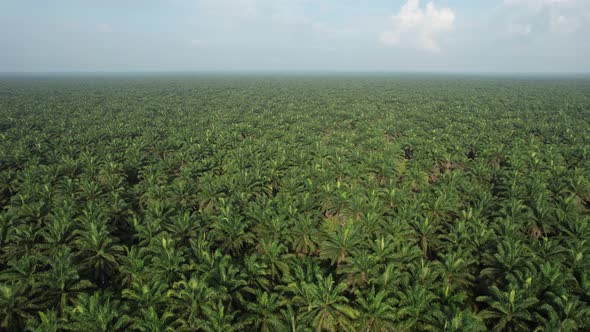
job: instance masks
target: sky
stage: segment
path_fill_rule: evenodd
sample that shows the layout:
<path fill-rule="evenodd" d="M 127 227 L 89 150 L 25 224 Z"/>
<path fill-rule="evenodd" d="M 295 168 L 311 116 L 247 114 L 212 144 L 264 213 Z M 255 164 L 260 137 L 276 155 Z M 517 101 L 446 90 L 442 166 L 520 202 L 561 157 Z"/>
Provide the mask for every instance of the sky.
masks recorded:
<path fill-rule="evenodd" d="M 590 73 L 590 0 L 250 0 L 0 0 L 0 72 L 47 72 L 222 71 L 379 71 L 424 72 L 533 72 Z"/>

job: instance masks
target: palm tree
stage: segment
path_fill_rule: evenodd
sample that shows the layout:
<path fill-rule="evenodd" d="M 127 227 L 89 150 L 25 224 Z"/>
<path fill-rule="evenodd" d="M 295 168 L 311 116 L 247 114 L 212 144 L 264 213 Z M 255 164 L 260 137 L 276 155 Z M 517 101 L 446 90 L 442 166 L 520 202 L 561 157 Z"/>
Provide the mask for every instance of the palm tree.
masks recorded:
<path fill-rule="evenodd" d="M 552 227 L 554 223 L 553 217 L 553 209 L 548 203 L 548 202 L 540 198 L 537 198 L 531 208 L 531 212 L 529 217 L 525 219 L 525 228 L 530 236 L 534 238 L 538 238 L 552 231 Z"/>
<path fill-rule="evenodd" d="M 29 253 L 31 252 L 36 243 L 36 239 L 37 235 L 35 231 L 37 227 L 34 224 L 26 222 L 20 223 L 11 223 L 9 227 L 6 228 L 5 232 L 6 243 L 3 247 L 2 254 L 3 257 L 12 256 L 18 256 Z"/>
<path fill-rule="evenodd" d="M 156 168 L 155 165 L 147 165 L 140 171 L 139 175 L 140 181 L 137 189 L 140 193 L 138 202 L 140 207 L 146 208 L 151 218 L 152 217 L 158 218 L 158 213 L 154 214 L 154 212 L 169 212 L 168 208 L 172 208 L 167 200 L 168 196 L 167 188 L 164 184 L 166 183 L 166 179 L 162 173 L 162 171 Z M 165 208 L 167 210 L 162 210 L 161 208 Z"/>
<path fill-rule="evenodd" d="M 383 268 L 381 275 L 377 277 L 373 283 L 381 289 L 388 291 L 390 293 L 397 291 L 401 288 L 408 287 L 410 278 L 410 274 L 406 271 L 401 269 L 399 265 L 394 263 L 390 263 Z"/>
<path fill-rule="evenodd" d="M 537 317 L 543 324 L 534 330 L 536 331 L 545 331 L 568 332 L 587 330 L 590 326 L 590 308 L 576 297 L 569 297 L 564 295 L 562 296 L 555 296 L 551 301 L 552 304 L 548 303 L 544 303 L 541 307 L 542 314 L 537 314 Z"/>
<path fill-rule="evenodd" d="M 26 253 L 19 257 L 14 257 L 7 261 L 3 271 L 0 274 L 0 281 L 12 282 L 17 281 L 24 284 L 33 285 L 37 285 L 40 272 L 38 271 L 43 269 L 43 257 L 36 254 Z"/>
<path fill-rule="evenodd" d="M 76 331 L 100 331 L 104 332 L 124 329 L 127 323 L 127 318 L 123 316 L 120 311 L 119 302 L 115 300 L 111 302 L 111 295 L 101 291 L 97 291 L 91 295 L 84 293 L 80 294 L 74 302 L 72 307 L 68 307 L 68 315 L 70 323 L 66 325 L 65 329 Z"/>
<path fill-rule="evenodd" d="M 412 191 L 418 191 L 426 187 L 427 187 L 429 181 L 429 177 L 428 173 L 422 170 L 419 167 L 415 166 L 413 167 L 409 167 L 404 173 L 404 177 L 402 182 L 404 186 Z"/>
<path fill-rule="evenodd" d="M 322 275 L 318 275 L 316 284 L 302 284 L 300 289 L 298 290 L 293 298 L 293 302 L 300 306 L 301 319 L 314 327 L 316 331 L 329 330 L 329 331 L 344 330 L 354 330 L 353 322 L 358 316 L 358 312 L 348 304 L 348 300 L 345 296 L 341 295 L 346 288 L 346 284 L 335 285 L 331 274 L 326 279 Z"/>
<path fill-rule="evenodd" d="M 579 199 L 580 201 L 585 202 L 590 202 L 590 181 L 587 175 L 585 176 L 583 173 L 583 169 L 575 168 L 573 172 L 574 173 L 568 182 L 568 186 L 571 192 L 575 194 Z"/>
<path fill-rule="evenodd" d="M 9 242 L 8 234 L 10 230 L 14 227 L 15 219 L 15 215 L 6 211 L 0 211 L 0 245 L 2 248 L 6 248 Z M 2 257 L 5 249 L 0 252 L 0 257 Z"/>
<path fill-rule="evenodd" d="M 397 331 L 397 316 L 396 309 L 391 302 L 395 303 L 386 290 L 381 290 L 376 293 L 374 286 L 366 295 L 357 290 L 355 293 L 357 297 L 356 302 L 360 308 L 360 313 L 358 326 L 363 332 L 380 331 Z"/>
<path fill-rule="evenodd" d="M 565 257 L 565 250 L 556 238 L 543 237 L 540 241 L 537 241 L 532 244 L 532 249 L 535 254 L 535 258 L 542 262 L 549 262 L 547 261 L 556 262 L 562 262 Z"/>
<path fill-rule="evenodd" d="M 248 231 L 248 224 L 238 213 L 233 213 L 229 207 L 221 207 L 222 215 L 218 216 L 211 226 L 212 228 L 211 234 L 212 238 L 216 240 L 226 253 L 237 255 L 241 253 L 244 246 L 251 244 L 254 244 L 255 238 L 254 234 Z"/>
<path fill-rule="evenodd" d="M 226 313 L 226 309 L 220 299 L 217 303 L 206 303 L 202 308 L 204 316 L 204 321 L 201 327 L 202 330 L 208 332 L 228 332 L 239 331 L 243 328 L 243 324 L 235 321 L 235 314 L 231 313 Z"/>
<path fill-rule="evenodd" d="M 308 255 L 316 252 L 318 246 L 319 236 L 317 221 L 310 215 L 301 215 L 293 225 L 291 229 L 290 237 L 291 241 L 291 249 L 299 254 Z"/>
<path fill-rule="evenodd" d="M 265 263 L 260 261 L 259 255 L 244 256 L 243 267 L 246 281 L 247 285 L 245 288 L 245 290 L 251 293 L 255 293 L 255 291 L 261 289 L 267 291 L 270 289 L 271 285 L 270 281 L 268 278 L 269 274 L 268 267 Z"/>
<path fill-rule="evenodd" d="M 562 234 L 562 237 L 566 237 L 573 240 L 577 240 L 582 241 L 587 240 L 590 236 L 590 226 L 587 221 L 587 219 L 579 216 L 578 214 L 574 216 L 568 217 L 564 220 L 562 220 L 560 226 Z M 558 210 L 558 213 L 562 212 L 562 210 Z"/>
<path fill-rule="evenodd" d="M 275 242 L 268 242 L 262 241 L 262 259 L 270 271 L 271 280 L 275 281 L 279 281 L 281 278 L 288 277 L 290 273 L 290 267 L 289 262 L 294 256 L 286 253 L 288 249 L 283 244 Z"/>
<path fill-rule="evenodd" d="M 122 246 L 114 244 L 114 239 L 109 232 L 105 224 L 99 224 L 92 222 L 84 225 L 83 229 L 73 231 L 76 238 L 73 243 L 78 250 L 78 257 L 80 260 L 80 266 L 87 271 L 93 271 L 93 278 L 97 283 L 104 284 L 107 276 L 109 276 L 118 268 L 119 264 L 117 259 L 124 250 Z"/>
<path fill-rule="evenodd" d="M 162 230 L 162 219 L 159 217 L 148 217 L 142 218 L 134 215 L 131 219 L 131 225 L 134 231 L 133 238 L 139 241 L 139 246 L 144 247 L 150 244 L 155 238 L 161 234 Z"/>
<path fill-rule="evenodd" d="M 428 219 L 427 217 L 420 221 L 416 220 L 411 221 L 411 225 L 414 230 L 413 236 L 420 247 L 422 251 L 425 258 L 429 259 L 433 258 L 436 254 L 436 250 L 442 243 L 440 237 L 442 226 L 437 222 L 433 222 Z"/>
<path fill-rule="evenodd" d="M 434 331 L 439 330 L 443 319 L 443 314 L 436 302 L 439 298 L 426 287 L 420 284 L 409 287 L 406 287 L 402 290 L 397 292 L 396 295 L 399 300 L 399 309 L 397 314 L 402 323 L 403 329 L 426 331 Z"/>
<path fill-rule="evenodd" d="M 91 282 L 87 280 L 81 280 L 78 272 L 73 263 L 74 258 L 69 248 L 65 247 L 58 251 L 54 257 L 44 257 L 49 266 L 49 270 L 43 273 L 40 281 L 41 285 L 45 286 L 43 298 L 57 300 L 55 304 L 58 306 L 60 315 L 63 315 L 65 307 L 71 297 L 77 293 L 79 293 L 93 286 Z"/>
<path fill-rule="evenodd" d="M 295 263 L 291 266 L 292 272 L 289 279 L 283 282 L 283 285 L 277 285 L 277 288 L 289 290 L 289 287 L 296 283 L 299 286 L 306 283 L 315 283 L 317 275 L 322 274 L 322 271 L 318 263 L 318 258 L 309 256 L 305 256 L 296 261 L 292 262 Z"/>
<path fill-rule="evenodd" d="M 202 306 L 213 297 L 212 290 L 208 287 L 204 281 L 192 276 L 189 280 L 182 280 L 174 284 L 171 290 L 165 295 L 173 301 L 168 301 L 168 311 L 172 312 L 175 318 L 174 325 L 177 330 L 190 331 L 201 329 L 203 322 L 201 318 Z"/>
<path fill-rule="evenodd" d="M 529 258 L 530 256 L 528 249 L 522 242 L 513 238 L 504 238 L 498 243 L 496 251 L 494 254 L 488 253 L 484 255 L 484 263 L 488 266 L 481 271 L 481 276 L 489 277 L 491 281 L 504 285 L 508 279 L 516 277 L 524 273 L 527 269 L 531 268 L 532 263 Z"/>
<path fill-rule="evenodd" d="M 430 290 L 434 290 L 433 285 L 437 285 L 441 277 L 438 269 L 434 268 L 434 263 L 430 261 L 420 258 L 420 260 L 411 263 L 408 267 L 408 272 L 410 275 L 410 280 L 412 280 L 414 285 L 420 285 Z"/>
<path fill-rule="evenodd" d="M 232 264 L 230 256 L 222 255 L 220 251 L 215 251 L 201 267 L 203 275 L 207 283 L 214 292 L 215 298 L 224 301 L 232 300 L 236 303 L 240 303 L 244 301 L 243 294 L 247 284 L 244 272 L 240 270 L 237 265 Z"/>
<path fill-rule="evenodd" d="M 104 163 L 102 168 L 98 171 L 97 182 L 103 186 L 106 192 L 114 193 L 115 192 L 120 192 L 124 190 L 123 186 L 124 184 L 125 178 L 123 170 L 122 165 L 118 163 L 113 161 L 109 161 Z"/>
<path fill-rule="evenodd" d="M 577 231 L 579 226 L 580 220 L 580 206 L 578 203 L 575 195 L 570 195 L 563 198 L 558 201 L 558 206 L 555 210 L 555 216 L 559 224 L 558 225 L 559 229 L 566 234 L 565 235 L 580 239 L 582 239 L 584 235 L 588 235 L 588 229 L 584 223 L 581 224 L 582 229 L 585 229 L 585 232 L 579 233 Z"/>
<path fill-rule="evenodd" d="M 540 299 L 544 299 L 544 297 L 567 296 L 570 289 L 575 288 L 576 280 L 572 274 L 565 272 L 562 265 L 549 262 L 545 262 L 540 265 L 538 273 L 539 285 L 537 292 Z"/>
<path fill-rule="evenodd" d="M 453 213 L 454 208 L 457 204 L 458 196 L 454 194 L 448 190 L 444 191 L 440 190 L 435 193 L 436 197 L 429 200 L 421 204 L 421 207 L 424 212 L 425 216 L 430 220 L 434 222 L 445 221 L 448 216 Z"/>
<path fill-rule="evenodd" d="M 275 242 L 284 242 L 287 233 L 286 231 L 290 226 L 288 221 L 283 218 L 277 216 L 266 219 L 264 219 L 258 222 L 254 229 L 259 244 L 258 247 L 261 245 L 264 240 Z"/>
<path fill-rule="evenodd" d="M 63 319 L 59 319 L 57 312 L 53 310 L 45 311 L 38 311 L 39 321 L 31 317 L 27 322 L 25 330 L 33 332 L 56 332 L 61 331 L 64 327 Z"/>
<path fill-rule="evenodd" d="M 311 327 L 301 320 L 298 315 L 296 311 L 291 304 L 288 303 L 280 310 L 281 320 L 287 328 L 283 331 L 298 332 L 308 332 L 312 330 Z"/>
<path fill-rule="evenodd" d="M 491 249 L 493 240 L 495 235 L 493 231 L 479 218 L 473 218 L 472 213 L 468 212 L 464 214 L 464 219 L 454 224 L 449 233 L 444 236 L 445 240 L 452 243 L 454 250 L 463 250 L 472 255 L 480 266 L 483 261 L 483 256 Z"/>
<path fill-rule="evenodd" d="M 40 309 L 39 296 L 41 295 L 32 290 L 30 286 L 24 283 L 14 281 L 10 283 L 0 283 L 0 327 L 9 331 L 19 331 L 23 330 L 26 319 L 33 317 L 33 313 Z"/>
<path fill-rule="evenodd" d="M 377 258 L 369 253 L 368 249 L 355 252 L 352 256 L 347 257 L 344 264 L 337 269 L 337 273 L 346 275 L 346 278 L 349 284 L 358 287 L 364 287 L 370 280 L 372 281 L 374 276 L 371 273 L 376 272 Z"/>
<path fill-rule="evenodd" d="M 175 240 L 177 248 L 189 246 L 190 239 L 195 238 L 203 226 L 195 213 L 185 212 L 184 213 L 171 217 L 169 222 L 164 225 L 164 228 L 170 235 Z"/>
<path fill-rule="evenodd" d="M 285 300 L 275 293 L 270 293 L 258 290 L 256 292 L 256 300 L 247 304 L 248 313 L 244 321 L 246 325 L 249 325 L 258 331 L 268 332 L 275 331 L 287 331 L 287 326 L 279 317 L 280 309 L 284 306 Z"/>
<path fill-rule="evenodd" d="M 164 236 L 162 236 L 158 244 L 154 243 L 150 246 L 146 248 L 146 252 L 149 250 L 151 258 L 150 271 L 161 280 L 166 283 L 170 283 L 175 280 L 177 280 L 181 270 L 182 264 L 185 260 L 185 259 L 181 252 L 175 248 L 173 241 Z"/>
<path fill-rule="evenodd" d="M 144 332 L 171 332 L 175 331 L 172 325 L 172 320 L 173 314 L 166 311 L 160 314 L 157 311 L 153 306 L 150 306 L 139 309 L 140 311 L 141 317 L 136 317 L 134 316 L 125 318 L 132 322 L 130 328 L 133 330 Z"/>
<path fill-rule="evenodd" d="M 168 194 L 171 201 L 182 208 L 194 208 L 198 203 L 198 199 L 195 188 L 192 182 L 188 179 L 180 177 L 175 181 L 168 188 Z"/>
<path fill-rule="evenodd" d="M 476 298 L 477 301 L 487 303 L 489 307 L 481 311 L 478 315 L 485 320 L 489 320 L 492 324 L 492 331 L 527 331 L 531 329 L 530 323 L 534 322 L 534 317 L 530 310 L 538 303 L 538 299 L 533 296 L 527 295 L 527 290 L 518 288 L 513 288 L 511 285 L 508 292 L 504 291 L 495 286 L 490 286 L 491 296 L 480 296 Z"/>
<path fill-rule="evenodd" d="M 145 257 L 145 250 L 140 250 L 137 246 L 133 246 L 129 249 L 125 246 L 125 254 L 120 256 L 120 263 L 118 276 L 117 280 L 121 282 L 123 287 L 129 287 L 134 282 L 142 282 L 147 281 L 146 267 L 147 263 Z"/>
<path fill-rule="evenodd" d="M 348 223 L 343 226 L 337 226 L 334 232 L 326 235 L 327 238 L 320 244 L 320 257 L 324 259 L 329 259 L 333 265 L 335 263 L 339 267 L 348 255 L 352 253 L 356 249 L 358 249 L 359 245 L 363 240 L 363 238 L 359 231 L 359 227 L 353 223 Z"/>
<path fill-rule="evenodd" d="M 210 233 L 205 231 L 201 231 L 193 238 L 189 240 L 189 244 L 188 248 L 183 248 L 186 256 L 187 262 L 186 266 L 183 267 L 184 270 L 199 269 L 194 267 L 198 266 L 198 262 L 206 261 L 210 259 L 212 254 L 214 250 L 214 243 L 212 239 L 210 239 Z"/>
<path fill-rule="evenodd" d="M 221 182 L 220 184 L 220 180 L 210 173 L 205 173 L 202 177 L 199 182 L 199 187 L 200 191 L 197 193 L 197 197 L 199 209 L 199 212 L 205 213 L 206 212 L 217 210 L 219 206 L 225 204 L 221 201 L 227 196 L 227 190 Z"/>
<path fill-rule="evenodd" d="M 590 250 L 587 240 L 581 240 L 579 241 L 568 241 L 566 247 L 566 265 L 574 270 L 574 272 L 578 274 L 588 270 L 590 266 Z"/>
<path fill-rule="evenodd" d="M 130 300 L 130 304 L 134 304 L 131 308 L 131 310 L 135 310 L 139 308 L 144 308 L 153 307 L 158 308 L 163 307 L 166 301 L 166 296 L 165 296 L 168 286 L 157 279 L 153 278 L 145 281 L 133 281 L 129 288 L 124 289 L 121 294 L 124 299 Z"/>
<path fill-rule="evenodd" d="M 60 246 L 66 245 L 70 243 L 74 237 L 73 230 L 74 228 L 73 209 L 69 204 L 65 207 L 56 209 L 49 215 L 49 223 L 38 231 L 37 234 L 44 242 L 37 245 L 41 248 L 43 253 L 49 256 L 56 254 Z"/>
<path fill-rule="evenodd" d="M 369 249 L 373 257 L 375 258 L 376 264 L 383 265 L 389 262 L 396 252 L 398 248 L 396 247 L 404 244 L 397 241 L 398 239 L 388 234 L 387 236 L 381 236 L 371 242 Z"/>
<path fill-rule="evenodd" d="M 450 332 L 460 332 L 464 331 L 483 332 L 487 331 L 486 326 L 481 318 L 475 313 L 468 309 L 461 311 L 456 310 L 452 312 L 452 316 L 445 321 L 443 330 Z"/>
<path fill-rule="evenodd" d="M 464 252 L 452 252 L 447 254 L 443 257 L 443 261 L 436 260 L 432 269 L 441 275 L 444 287 L 444 296 L 448 296 L 450 291 L 452 291 L 458 288 L 467 288 L 471 286 L 475 279 L 474 275 L 470 272 L 472 263 L 473 263 Z"/>
<path fill-rule="evenodd" d="M 100 186 L 94 179 L 87 177 L 82 177 L 79 182 L 79 193 L 80 197 L 87 201 L 91 201 L 98 200 L 101 196 L 105 195 Z"/>

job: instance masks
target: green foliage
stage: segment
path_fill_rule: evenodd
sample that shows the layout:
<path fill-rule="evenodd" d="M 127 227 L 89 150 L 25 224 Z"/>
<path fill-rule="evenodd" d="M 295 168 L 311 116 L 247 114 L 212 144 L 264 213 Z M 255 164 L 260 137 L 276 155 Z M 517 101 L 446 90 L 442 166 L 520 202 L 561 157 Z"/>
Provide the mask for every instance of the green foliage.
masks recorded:
<path fill-rule="evenodd" d="M 451 331 L 590 331 L 590 81 L 583 79 L 379 76 L 289 77 L 153 77 L 0 79 L 0 331 Z"/>

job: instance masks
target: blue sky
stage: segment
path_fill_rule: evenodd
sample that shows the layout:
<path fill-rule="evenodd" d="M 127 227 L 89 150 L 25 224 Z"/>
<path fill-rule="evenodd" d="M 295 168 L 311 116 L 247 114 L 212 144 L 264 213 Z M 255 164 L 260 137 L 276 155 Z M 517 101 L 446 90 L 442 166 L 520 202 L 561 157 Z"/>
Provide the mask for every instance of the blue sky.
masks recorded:
<path fill-rule="evenodd" d="M 0 5 L 0 72 L 95 71 L 301 70 L 361 71 L 480 72 L 590 72 L 590 0 L 435 0 L 431 1 L 397 0 L 169 0 L 1 0 Z"/>

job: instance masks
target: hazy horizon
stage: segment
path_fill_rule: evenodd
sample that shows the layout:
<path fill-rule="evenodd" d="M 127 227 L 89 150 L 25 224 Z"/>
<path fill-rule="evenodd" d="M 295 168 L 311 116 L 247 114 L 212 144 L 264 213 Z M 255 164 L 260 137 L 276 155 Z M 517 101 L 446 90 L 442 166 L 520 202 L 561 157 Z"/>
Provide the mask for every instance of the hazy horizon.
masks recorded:
<path fill-rule="evenodd" d="M 590 78 L 590 71 L 586 72 L 540 72 L 498 71 L 494 72 L 462 71 L 380 71 L 354 70 L 282 70 L 278 69 L 266 70 L 235 70 L 230 69 L 224 70 L 148 71 L 141 70 L 129 71 L 87 71 L 83 70 L 61 71 L 22 71 L 4 72 L 0 71 L 0 78 L 15 77 L 143 77 L 163 77 L 167 76 L 174 77 L 193 77 L 204 76 L 217 77 L 228 76 L 275 77 L 279 76 L 292 77 L 311 77 L 315 76 L 322 77 L 340 76 L 357 77 L 392 77 L 396 76 L 403 77 L 455 77 L 537 77 Z"/>
<path fill-rule="evenodd" d="M 590 73 L 590 0 L 502 0 L 480 1 L 456 0 L 378 0 L 367 2 L 340 0 L 163 0 L 92 1 L 60 0 L 49 2 L 29 0 L 8 0 L 0 3 L 0 42 L 3 46 L 0 58 L 0 73 L 76 73 L 246 72 L 339 72 L 498 74 L 567 74 Z"/>

